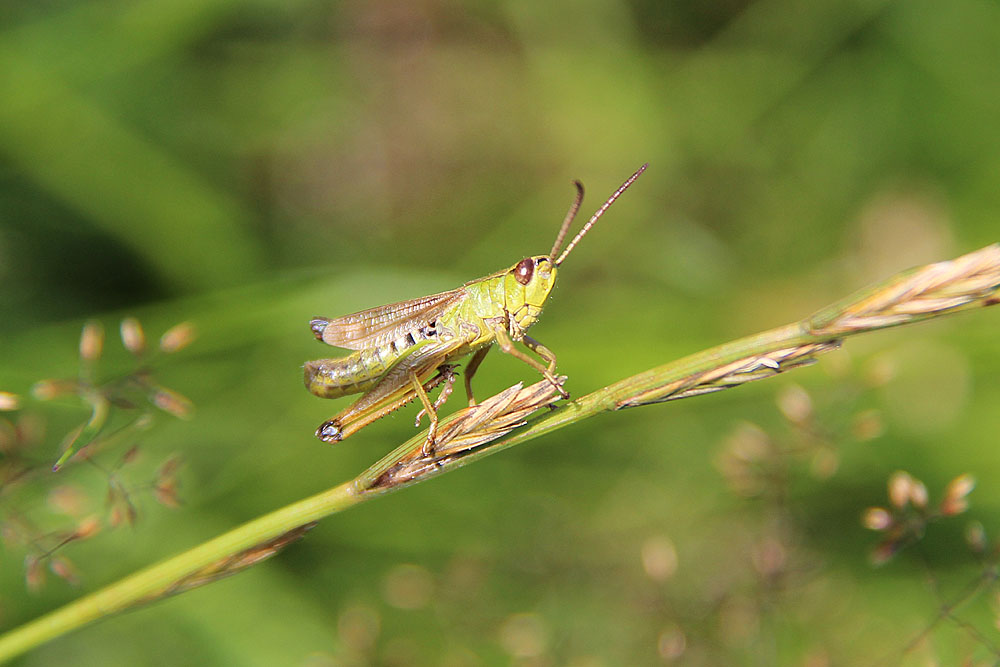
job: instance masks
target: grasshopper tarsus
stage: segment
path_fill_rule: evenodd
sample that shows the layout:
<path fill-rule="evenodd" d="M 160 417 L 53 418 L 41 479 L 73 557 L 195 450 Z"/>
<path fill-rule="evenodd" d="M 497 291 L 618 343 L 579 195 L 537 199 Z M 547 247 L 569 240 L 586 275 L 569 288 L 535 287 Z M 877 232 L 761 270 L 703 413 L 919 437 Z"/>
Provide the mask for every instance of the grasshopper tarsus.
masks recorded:
<path fill-rule="evenodd" d="M 433 458 L 435 453 L 436 437 L 436 433 L 432 435 L 430 432 L 421 447 L 421 456 L 425 458 Z"/>
<path fill-rule="evenodd" d="M 554 388 L 560 395 L 562 399 L 567 400 L 571 398 L 570 393 L 564 389 L 563 384 L 559 379 L 553 376 L 549 378 L 547 375 L 546 379 L 551 383 Z"/>
<path fill-rule="evenodd" d="M 546 375 L 546 379 L 551 383 L 553 387 L 560 395 L 563 400 L 568 400 L 572 397 L 569 392 L 563 388 L 566 378 L 565 376 L 552 376 Z"/>

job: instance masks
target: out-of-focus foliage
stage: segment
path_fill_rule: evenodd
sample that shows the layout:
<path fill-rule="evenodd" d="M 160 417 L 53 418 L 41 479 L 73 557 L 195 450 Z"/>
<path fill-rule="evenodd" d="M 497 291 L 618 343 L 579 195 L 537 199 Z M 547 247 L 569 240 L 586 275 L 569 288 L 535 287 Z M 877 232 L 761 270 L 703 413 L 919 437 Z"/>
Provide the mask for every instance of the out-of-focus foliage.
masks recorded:
<path fill-rule="evenodd" d="M 145 434 L 93 460 L 48 473 L 64 435 L 88 417 L 75 402 L 26 403 L 31 422 L 1 442 L 28 443 L 36 471 L 14 496 L 1 487 L 0 624 L 7 629 L 247 519 L 352 476 L 412 433 L 413 407 L 332 448 L 313 439 L 312 430 L 342 404 L 314 399 L 300 385 L 301 362 L 332 354 L 313 340 L 307 320 L 446 289 L 548 249 L 579 177 L 589 188 L 585 214 L 644 161 L 652 166 L 568 260 L 535 336 L 555 351 L 574 394 L 725 340 L 799 318 L 856 288 L 908 266 L 947 258 L 1000 239 L 1000 5 L 986 1 L 674 2 L 595 0 L 556 2 L 169 0 L 46 2 L 7 0 L 0 12 L 0 388 L 26 396 L 35 380 L 74 375 L 82 320 L 97 316 L 110 332 L 124 315 L 137 315 L 150 333 L 192 320 L 200 339 L 157 369 L 157 379 L 194 401 L 192 420 L 157 419 Z M 939 614 L 983 574 L 1000 522 L 999 314 L 986 311 L 856 340 L 808 371 L 722 395 L 607 415 L 328 520 L 280 556 L 241 575 L 63 637 L 22 658 L 19 664 L 524 665 L 715 664 L 924 664 L 997 659 L 995 590 L 983 585 L 950 619 Z M 866 508 L 885 505 L 886 479 L 902 468 L 923 485 L 933 508 L 962 473 L 977 479 L 966 513 L 916 525 L 923 538 L 877 568 L 869 558 L 880 539 L 864 529 L 891 520 Z M 128 452 L 136 521 L 63 546 L 60 564 L 35 593 L 11 522 L 30 522 L 42 535 L 111 511 L 108 482 Z M 526 376 L 524 365 L 493 352 L 476 378 L 483 396 Z M 180 506 L 171 510 L 146 487 L 176 452 L 169 476 Z M 127 353 L 109 345 L 102 373 L 129 373 Z"/>

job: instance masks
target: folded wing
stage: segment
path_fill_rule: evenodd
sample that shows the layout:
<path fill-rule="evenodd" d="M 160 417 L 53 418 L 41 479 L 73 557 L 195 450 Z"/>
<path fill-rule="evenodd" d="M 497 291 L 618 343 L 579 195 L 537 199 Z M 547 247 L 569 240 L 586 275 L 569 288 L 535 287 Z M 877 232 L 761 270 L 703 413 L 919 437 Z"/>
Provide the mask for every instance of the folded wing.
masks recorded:
<path fill-rule="evenodd" d="M 450 291 L 377 307 L 333 319 L 316 318 L 311 321 L 311 327 L 316 338 L 330 345 L 348 349 L 357 350 L 380 345 L 399 338 L 408 332 L 428 326 L 465 295 L 464 287 Z"/>

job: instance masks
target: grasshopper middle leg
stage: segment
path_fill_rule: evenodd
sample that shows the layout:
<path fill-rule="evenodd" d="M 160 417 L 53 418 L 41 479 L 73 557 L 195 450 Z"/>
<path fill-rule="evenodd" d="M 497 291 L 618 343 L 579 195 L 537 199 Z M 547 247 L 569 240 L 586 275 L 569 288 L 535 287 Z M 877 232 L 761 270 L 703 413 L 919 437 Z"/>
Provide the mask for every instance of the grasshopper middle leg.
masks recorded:
<path fill-rule="evenodd" d="M 477 403 L 474 396 L 471 384 L 472 378 L 488 352 L 492 346 L 486 346 L 476 351 L 466 365 L 464 381 L 469 407 L 474 407 Z"/>

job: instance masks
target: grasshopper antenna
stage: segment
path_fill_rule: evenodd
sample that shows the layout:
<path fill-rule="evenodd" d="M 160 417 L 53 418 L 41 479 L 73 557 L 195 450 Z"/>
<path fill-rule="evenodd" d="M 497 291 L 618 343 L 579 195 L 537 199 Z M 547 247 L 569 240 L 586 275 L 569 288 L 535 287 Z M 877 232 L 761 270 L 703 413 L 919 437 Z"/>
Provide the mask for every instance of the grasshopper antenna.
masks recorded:
<path fill-rule="evenodd" d="M 563 242 L 568 231 L 569 227 L 577 214 L 584 198 L 584 187 L 580 181 L 574 179 L 573 184 L 576 188 L 577 192 L 574 201 L 571 205 L 565 217 L 554 244 L 548 256 L 553 258 L 559 250 Z"/>
<path fill-rule="evenodd" d="M 554 262 L 557 267 L 570 253 L 575 246 L 614 202 L 648 167 L 648 163 L 643 165 L 624 182 L 591 217 Z M 578 190 L 577 197 L 566 218 L 558 236 L 557 241 L 550 256 L 554 255 L 565 236 L 568 227 L 580 205 L 583 195 L 583 187 L 579 182 L 575 182 Z"/>

